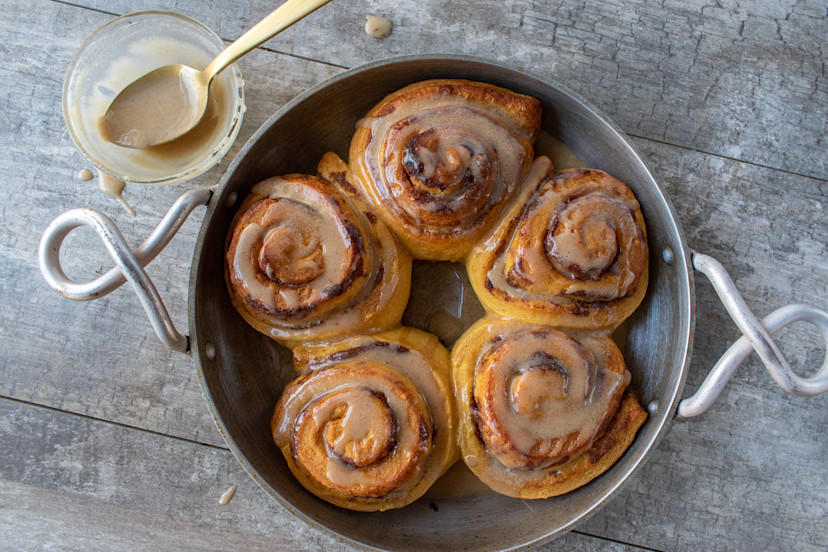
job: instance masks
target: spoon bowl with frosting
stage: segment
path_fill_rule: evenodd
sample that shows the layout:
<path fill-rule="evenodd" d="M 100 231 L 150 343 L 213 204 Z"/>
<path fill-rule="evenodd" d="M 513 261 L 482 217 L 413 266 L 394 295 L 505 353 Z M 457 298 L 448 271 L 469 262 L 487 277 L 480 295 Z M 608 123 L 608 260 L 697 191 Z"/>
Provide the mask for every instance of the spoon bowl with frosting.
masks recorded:
<path fill-rule="evenodd" d="M 80 47 L 70 64 L 64 81 L 62 102 L 64 118 L 73 141 L 92 164 L 111 177 L 128 182 L 148 184 L 168 184 L 196 177 L 216 165 L 231 147 L 240 129 L 245 109 L 243 86 L 240 70 L 233 64 L 214 78 L 203 116 L 194 129 L 185 135 L 157 146 L 135 149 L 113 141 L 101 121 L 117 94 L 140 77 L 160 67 L 175 64 L 203 67 L 210 63 L 225 47 L 224 41 L 206 26 L 186 16 L 171 11 L 144 11 L 118 17 L 96 30 Z"/>

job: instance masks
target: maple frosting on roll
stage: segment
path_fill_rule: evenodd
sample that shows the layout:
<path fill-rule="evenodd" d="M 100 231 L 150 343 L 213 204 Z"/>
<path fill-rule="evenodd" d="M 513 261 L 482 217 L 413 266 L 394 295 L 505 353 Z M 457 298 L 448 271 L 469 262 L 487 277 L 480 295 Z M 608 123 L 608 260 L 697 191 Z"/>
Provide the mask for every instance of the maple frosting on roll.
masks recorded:
<path fill-rule="evenodd" d="M 333 154 L 327 154 L 319 165 L 320 176 L 295 174 L 273 177 L 255 185 L 241 207 L 230 232 L 226 261 L 228 285 L 234 305 L 252 326 L 274 339 L 288 346 L 369 329 L 382 330 L 398 324 L 407 301 L 410 284 L 411 259 L 350 183 L 347 165 Z"/>
<path fill-rule="evenodd" d="M 534 143 L 540 130 L 540 102 L 533 98 L 483 83 L 459 80 L 433 80 L 412 84 L 386 97 L 359 121 L 350 149 L 349 162 L 358 184 L 377 207 L 380 214 L 402 242 L 418 258 L 433 260 L 459 260 L 481 236 L 485 234 L 512 198 L 532 160 Z"/>
<path fill-rule="evenodd" d="M 537 328 L 512 335 L 493 344 L 478 360 L 474 394 L 477 411 L 477 427 L 488 447 L 501 463 L 511 468 L 546 467 L 588 447 L 614 412 L 614 407 L 630 378 L 627 371 L 615 372 L 607 368 L 607 363 L 598 363 L 588 348 L 562 332 L 546 328 Z"/>
<path fill-rule="evenodd" d="M 286 387 L 274 411 L 271 424 L 274 440 L 283 453 L 291 470 L 303 486 L 316 495 L 338 506 L 361 511 L 375 511 L 401 507 L 419 498 L 448 468 L 457 458 L 455 435 L 456 417 L 449 384 L 450 361 L 448 352 L 433 335 L 414 329 L 402 328 L 368 335 L 355 335 L 330 343 L 297 347 L 294 351 L 294 364 L 299 376 Z"/>
<path fill-rule="evenodd" d="M 572 169 L 552 174 L 551 164 L 544 158 L 537 158 L 522 196 L 501 221 L 490 237 L 473 249 L 466 262 L 471 282 L 485 308 L 502 316 L 516 318 L 539 324 L 585 329 L 614 328 L 630 315 L 643 300 L 648 281 L 648 253 L 646 229 L 638 201 L 626 185 L 605 172 L 593 169 Z"/>
<path fill-rule="evenodd" d="M 620 351 L 611 339 L 604 334 L 566 331 L 488 316 L 477 322 L 458 340 L 452 351 L 452 377 L 459 415 L 459 443 L 464 461 L 481 480 L 499 493 L 522 498 L 541 498 L 563 494 L 586 483 L 607 469 L 627 448 L 646 415 L 629 389 L 630 376 Z"/>

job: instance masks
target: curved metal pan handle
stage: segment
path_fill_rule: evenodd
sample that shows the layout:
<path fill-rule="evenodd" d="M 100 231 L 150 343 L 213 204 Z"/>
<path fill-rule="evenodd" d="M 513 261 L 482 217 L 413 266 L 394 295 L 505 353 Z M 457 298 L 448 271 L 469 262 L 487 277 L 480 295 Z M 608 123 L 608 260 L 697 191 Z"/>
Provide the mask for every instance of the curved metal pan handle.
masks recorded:
<path fill-rule="evenodd" d="M 189 215 L 196 207 L 207 204 L 212 196 L 213 188 L 197 188 L 184 193 L 173 205 L 147 239 L 133 252 L 112 220 L 101 212 L 94 209 L 83 208 L 70 210 L 57 217 L 46 229 L 40 243 L 39 252 L 39 261 L 42 274 L 51 287 L 65 297 L 75 300 L 93 300 L 107 295 L 129 280 L 147 314 L 155 332 L 161 341 L 174 350 L 186 353 L 189 349 L 189 338 L 177 331 L 157 290 L 144 268 L 159 254 L 180 228 Z M 68 233 L 81 226 L 89 226 L 97 232 L 117 266 L 93 281 L 79 284 L 67 277 L 60 264 L 60 248 Z"/>
<path fill-rule="evenodd" d="M 710 280 L 728 312 L 744 335 L 733 344 L 718 361 L 695 394 L 679 403 L 677 416 L 683 418 L 696 416 L 706 411 L 720 394 L 739 366 L 753 351 L 757 353 L 777 384 L 789 393 L 801 396 L 812 396 L 828 391 L 828 353 L 820 369 L 812 377 L 804 378 L 794 373 L 771 336 L 793 322 L 806 321 L 815 325 L 821 332 L 828 348 L 828 312 L 809 305 L 795 304 L 783 307 L 773 312 L 760 323 L 750 310 L 722 265 L 710 256 L 692 252 L 692 262 L 695 269 L 705 274 Z"/>

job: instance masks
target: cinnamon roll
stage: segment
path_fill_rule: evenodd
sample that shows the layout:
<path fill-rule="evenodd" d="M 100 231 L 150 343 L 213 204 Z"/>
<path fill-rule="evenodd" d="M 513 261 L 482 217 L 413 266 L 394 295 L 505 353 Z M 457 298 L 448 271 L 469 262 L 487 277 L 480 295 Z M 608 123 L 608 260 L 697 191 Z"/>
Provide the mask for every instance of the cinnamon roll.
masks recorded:
<path fill-rule="evenodd" d="M 472 251 L 466 261 L 468 273 L 476 294 L 486 309 L 502 316 L 540 324 L 583 329 L 614 328 L 633 312 L 644 298 L 648 281 L 648 250 L 645 224 L 639 204 L 631 190 L 624 184 L 603 171 L 592 169 L 571 169 L 551 175 L 551 162 L 539 157 L 529 178 L 540 184 L 528 183 L 524 195 L 503 218 L 490 237 Z"/>
<path fill-rule="evenodd" d="M 289 347 L 355 332 L 383 330 L 398 325 L 409 296 L 411 259 L 353 185 L 347 165 L 333 153 L 324 156 L 319 165 L 319 176 L 292 174 L 267 179 L 255 185 L 241 206 L 230 230 L 226 255 L 226 276 L 232 302 L 244 319 L 256 329 Z"/>
<path fill-rule="evenodd" d="M 377 207 L 381 216 L 404 245 L 418 258 L 429 260 L 459 260 L 489 230 L 515 192 L 532 160 L 534 143 L 540 130 L 541 103 L 536 99 L 488 84 L 459 80 L 430 80 L 410 85 L 386 97 L 359 122 L 351 144 L 349 162 L 358 184 Z"/>
<path fill-rule="evenodd" d="M 292 472 L 306 489 L 334 505 L 360 511 L 380 511 L 405 506 L 420 497 L 457 459 L 455 432 L 456 417 L 450 389 L 450 360 L 448 352 L 433 335 L 409 327 L 368 335 L 355 335 L 334 343 L 296 347 L 293 361 L 300 376 L 286 387 L 274 411 L 271 428 L 274 440 L 283 453 Z"/>
<path fill-rule="evenodd" d="M 543 498 L 563 494 L 583 485 L 605 471 L 623 454 L 647 416 L 628 386 L 630 379 L 622 354 L 610 338 L 602 333 L 567 332 L 517 321 L 488 316 L 480 320 L 461 337 L 452 350 L 452 377 L 459 415 L 459 443 L 464 462 L 480 479 L 498 493 L 518 498 Z"/>

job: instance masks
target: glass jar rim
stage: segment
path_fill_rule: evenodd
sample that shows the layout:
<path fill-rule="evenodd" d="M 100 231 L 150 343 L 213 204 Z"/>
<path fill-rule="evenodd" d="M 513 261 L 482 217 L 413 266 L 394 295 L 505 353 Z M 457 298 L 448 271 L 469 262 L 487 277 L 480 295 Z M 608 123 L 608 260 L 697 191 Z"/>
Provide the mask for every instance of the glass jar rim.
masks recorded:
<path fill-rule="evenodd" d="M 94 155 L 85 144 L 70 114 L 70 97 L 73 78 L 84 55 L 89 47 L 113 28 L 127 20 L 152 16 L 168 17 L 179 20 L 200 32 L 217 46 L 217 53 L 225 48 L 224 40 L 210 28 L 189 16 L 169 10 L 144 10 L 121 15 L 100 26 L 87 37 L 78 48 L 71 59 L 64 77 L 61 98 L 63 117 L 70 136 L 80 151 L 96 168 L 113 177 L 130 183 L 149 184 L 170 184 L 196 177 L 216 165 L 229 150 L 239 133 L 245 109 L 244 96 L 244 85 L 239 67 L 234 63 L 222 73 L 231 73 L 233 77 L 235 108 L 226 132 L 220 142 L 206 155 L 200 160 L 179 171 L 167 176 L 142 177 L 133 175 L 121 174 L 110 167 L 106 160 Z"/>

